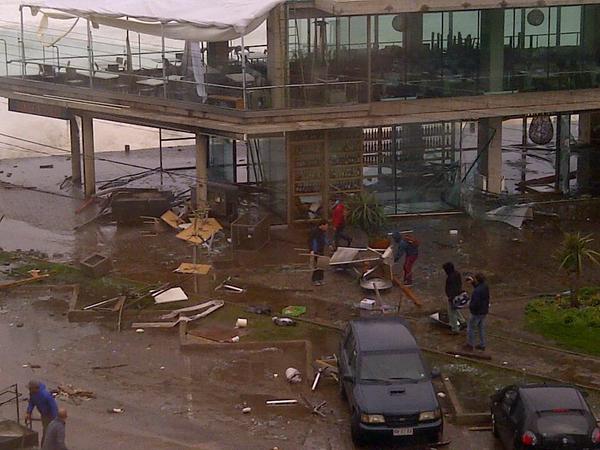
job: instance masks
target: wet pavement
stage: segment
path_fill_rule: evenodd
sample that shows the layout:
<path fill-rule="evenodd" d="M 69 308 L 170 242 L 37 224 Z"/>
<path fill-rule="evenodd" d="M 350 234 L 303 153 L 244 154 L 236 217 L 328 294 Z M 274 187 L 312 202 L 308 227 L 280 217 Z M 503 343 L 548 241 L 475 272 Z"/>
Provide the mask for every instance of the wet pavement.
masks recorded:
<path fill-rule="evenodd" d="M 128 329 L 121 333 L 114 332 L 113 324 L 71 324 L 65 319 L 68 293 L 47 283 L 0 292 L 0 387 L 38 377 L 52 387 L 64 383 L 95 392 L 99 398 L 75 404 L 65 401 L 70 410 L 68 437 L 72 449 L 124 448 L 180 449 L 191 448 L 222 449 L 238 448 L 259 449 L 351 449 L 347 409 L 338 398 L 335 383 L 323 382 L 314 394 L 282 381 L 285 367 L 304 364 L 302 355 L 268 345 L 254 352 L 235 350 L 181 350 L 176 330 L 148 330 L 140 335 Z M 428 323 L 427 314 L 444 307 L 442 263 L 451 260 L 464 273 L 485 272 L 493 292 L 490 319 L 490 348 L 495 362 L 534 373 L 557 376 L 584 384 L 600 386 L 598 359 L 585 359 L 550 350 L 535 349 L 502 339 L 502 335 L 543 342 L 539 337 L 523 330 L 523 309 L 531 296 L 564 290 L 565 284 L 552 257 L 563 231 L 599 232 L 600 216 L 598 201 L 538 205 L 535 209 L 563 216 L 561 222 L 545 214 L 518 230 L 501 223 L 479 221 L 462 216 L 399 219 L 394 225 L 397 229 L 412 229 L 421 241 L 421 253 L 415 269 L 415 292 L 425 303 L 420 309 L 394 289 L 383 293 L 383 302 L 399 306 L 401 314 L 409 317 L 420 344 L 443 352 L 458 348 L 465 337 L 452 337 Z M 191 262 L 192 250 L 167 227 L 153 228 L 157 236 L 144 236 L 147 225 L 121 226 L 109 222 L 95 223 L 75 231 L 74 227 L 89 220 L 98 211 L 93 207 L 76 214 L 83 201 L 72 193 L 58 195 L 57 181 L 44 180 L 44 192 L 0 185 L 0 246 L 6 250 L 35 250 L 45 253 L 51 261 L 75 263 L 91 253 L 100 252 L 112 258 L 113 274 L 147 284 L 178 283 L 188 292 L 193 292 L 192 279 L 172 272 L 182 262 Z M 276 313 L 289 304 L 307 305 L 306 318 L 341 326 L 349 319 L 362 315 L 352 305 L 370 294 L 361 290 L 351 272 L 327 272 L 325 287 L 313 288 L 302 249 L 306 242 L 306 228 L 276 229 L 272 231 L 272 242 L 259 252 L 232 252 L 223 241 L 214 257 L 201 256 L 202 262 L 213 262 L 215 275 L 200 279 L 198 299 L 219 298 L 242 306 L 268 303 Z M 446 359 L 431 361 L 443 367 L 455 383 L 468 411 L 485 412 L 490 390 L 519 376 Z M 489 432 L 475 432 L 448 422 L 445 431 L 452 450 L 489 450 L 497 448 Z M 264 399 L 294 397 L 302 390 L 313 403 L 327 399 L 327 418 L 322 420 L 303 407 L 264 407 Z M 315 357 L 336 352 L 337 339 L 335 333 L 308 333 Z M 214 292 L 214 287 L 228 275 L 248 292 L 243 295 Z M 600 283 L 600 271 L 586 271 L 583 283 Z M 92 366 L 126 364 L 126 367 L 95 371 Z M 354 231 L 356 245 L 365 245 L 367 239 Z M 469 377 L 487 379 L 483 384 L 468 383 Z M 86 305 L 97 299 L 88 293 L 82 300 Z M 108 414 L 111 408 L 124 408 L 124 414 Z M 253 409 L 248 416 L 240 411 L 245 404 Z M 1 407 L 0 415 L 10 416 L 11 411 Z M 367 448 L 378 449 L 381 443 Z"/>

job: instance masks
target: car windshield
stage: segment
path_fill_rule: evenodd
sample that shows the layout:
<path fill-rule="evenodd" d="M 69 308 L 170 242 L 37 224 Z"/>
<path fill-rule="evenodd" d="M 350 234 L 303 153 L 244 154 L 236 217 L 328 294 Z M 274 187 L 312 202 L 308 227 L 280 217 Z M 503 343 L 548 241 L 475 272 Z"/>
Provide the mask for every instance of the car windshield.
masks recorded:
<path fill-rule="evenodd" d="M 539 433 L 549 435 L 547 436 L 560 435 L 570 435 L 587 434 L 589 427 L 588 421 L 584 414 L 580 411 L 571 411 L 560 413 L 550 411 L 539 413 L 539 417 L 537 422 Z"/>
<path fill-rule="evenodd" d="M 415 352 L 406 353 L 394 352 L 367 352 L 362 355 L 360 366 L 360 381 L 419 381 L 426 378 L 426 374 L 419 354 Z"/>

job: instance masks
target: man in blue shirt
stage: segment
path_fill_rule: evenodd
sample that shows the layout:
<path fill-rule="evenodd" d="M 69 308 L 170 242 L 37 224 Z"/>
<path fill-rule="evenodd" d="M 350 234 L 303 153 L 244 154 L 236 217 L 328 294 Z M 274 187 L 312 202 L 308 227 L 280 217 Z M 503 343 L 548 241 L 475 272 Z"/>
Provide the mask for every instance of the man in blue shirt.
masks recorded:
<path fill-rule="evenodd" d="M 26 423 L 31 422 L 33 409 L 37 408 L 40 414 L 43 428 L 42 437 L 42 444 L 43 446 L 47 428 L 51 421 L 57 417 L 58 413 L 57 403 L 51 393 L 47 391 L 46 386 L 42 383 L 32 379 L 28 384 L 30 396 L 25 419 Z"/>
<path fill-rule="evenodd" d="M 309 243 L 310 253 L 314 259 L 313 263 L 314 267 L 312 274 L 312 283 L 316 286 L 320 286 L 324 284 L 324 270 L 318 267 L 318 256 L 324 256 L 325 248 L 330 244 L 327 236 L 328 224 L 327 220 L 320 220 L 315 228 L 310 232 Z"/>
<path fill-rule="evenodd" d="M 469 279 L 474 287 L 469 305 L 471 316 L 467 325 L 467 340 L 466 349 L 473 351 L 475 347 L 480 350 L 485 350 L 486 346 L 485 339 L 485 319 L 489 311 L 490 297 L 489 289 L 483 274 L 478 273 L 473 277 Z M 479 345 L 475 345 L 475 334 L 477 330 L 479 337 Z"/>

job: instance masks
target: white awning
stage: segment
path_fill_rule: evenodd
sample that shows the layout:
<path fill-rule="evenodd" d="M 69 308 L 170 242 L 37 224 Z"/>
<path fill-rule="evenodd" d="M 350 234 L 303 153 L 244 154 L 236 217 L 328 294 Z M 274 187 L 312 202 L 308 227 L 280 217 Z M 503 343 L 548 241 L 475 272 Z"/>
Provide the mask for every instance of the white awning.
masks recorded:
<path fill-rule="evenodd" d="M 32 8 L 32 13 L 54 11 L 59 11 L 75 17 L 83 17 L 95 23 L 157 36 L 163 35 L 171 39 L 199 41 L 224 41 L 236 39 L 253 31 L 264 21 L 271 10 L 286 0 L 23 0 L 20 5 Z"/>

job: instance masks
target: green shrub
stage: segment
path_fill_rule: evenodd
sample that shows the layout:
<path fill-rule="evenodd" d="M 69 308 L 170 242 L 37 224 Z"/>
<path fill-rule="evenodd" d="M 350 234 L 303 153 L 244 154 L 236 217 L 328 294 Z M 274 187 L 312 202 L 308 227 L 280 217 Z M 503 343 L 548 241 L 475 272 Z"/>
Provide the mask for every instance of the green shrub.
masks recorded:
<path fill-rule="evenodd" d="M 537 299 L 530 302 L 525 309 L 526 324 L 528 328 L 554 341 L 559 345 L 575 350 L 596 355 L 600 355 L 600 314 L 600 307 L 597 302 L 600 289 L 596 288 L 582 288 L 581 293 L 581 308 L 571 308 L 569 299 L 564 297 L 545 299 Z"/>

